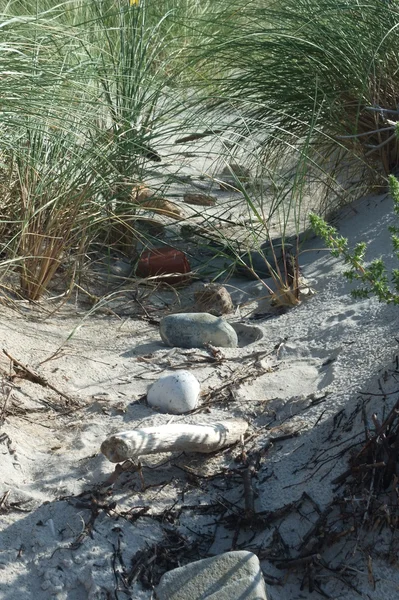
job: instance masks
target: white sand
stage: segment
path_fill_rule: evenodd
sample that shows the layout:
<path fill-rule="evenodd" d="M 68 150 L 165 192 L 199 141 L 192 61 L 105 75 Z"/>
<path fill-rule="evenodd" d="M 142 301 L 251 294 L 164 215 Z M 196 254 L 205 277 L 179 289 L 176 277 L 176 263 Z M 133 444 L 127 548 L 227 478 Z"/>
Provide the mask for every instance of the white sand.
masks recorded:
<path fill-rule="evenodd" d="M 1 345 L 17 358 L 40 371 L 54 385 L 80 402 L 67 408 L 57 394 L 25 379 L 15 379 L 0 436 L 0 497 L 10 492 L 0 509 L 0 598 L 9 600 L 57 598 L 75 600 L 109 598 L 147 600 L 154 596 L 138 582 L 125 590 L 117 574 L 122 572 L 121 562 L 112 558 L 119 553 L 128 572 L 134 554 L 165 538 L 173 548 L 179 545 L 174 532 L 201 543 L 198 552 L 186 556 L 186 561 L 231 549 L 233 532 L 218 523 L 225 509 L 240 516 L 244 507 L 242 477 L 232 473 L 210 479 L 188 478 L 187 469 L 201 476 L 242 467 L 231 459 L 240 454 L 240 448 L 210 456 L 156 456 L 143 458 L 144 492 L 137 472 L 122 473 L 112 489 L 104 484 L 115 468 L 98 451 L 105 436 L 122 429 L 172 422 L 210 422 L 235 415 L 249 420 L 253 436 L 246 444 L 247 453 L 265 446 L 270 436 L 299 430 L 299 436 L 276 444 L 263 458 L 254 486 L 256 511 L 273 511 L 299 499 L 304 491 L 324 510 L 334 496 L 332 480 L 347 469 L 348 452 L 342 457 L 336 455 L 339 450 L 365 438 L 358 403 L 368 398 L 358 392 L 381 392 L 377 384 L 382 370 L 390 369 L 398 348 L 399 308 L 380 304 L 374 299 L 356 302 L 349 294 L 350 286 L 342 276 L 343 265 L 318 248 L 301 255 L 303 270 L 317 292 L 298 307 L 277 318 L 256 322 L 265 333 L 262 340 L 244 348 L 223 351 L 226 359 L 219 364 L 195 362 L 208 356 L 205 351 L 173 351 L 163 346 L 156 327 L 138 319 L 96 315 L 84 320 L 69 307 L 45 321 L 37 310 L 27 309 L 19 314 L 2 306 L 0 324 Z M 255 380 L 235 386 L 228 398 L 218 395 L 208 411 L 180 417 L 158 414 L 137 399 L 144 395 L 149 384 L 169 367 L 189 368 L 199 378 L 203 390 L 213 389 L 237 375 L 249 373 L 243 357 L 262 350 L 269 351 L 285 339 L 278 352 L 262 359 Z M 373 533 L 360 538 L 356 548 L 356 534 L 344 538 L 344 543 L 326 548 L 322 556 L 331 566 L 341 560 L 355 569 L 349 577 L 364 599 L 398 598 L 399 574 L 396 566 L 382 559 L 384 535 L 377 545 Z M 365 199 L 344 215 L 339 229 L 352 243 L 368 240 L 370 258 L 383 256 L 389 266 L 393 264 L 387 227 L 392 219 L 392 201 L 387 197 Z M 293 557 L 297 556 L 299 544 L 318 516 L 309 501 L 298 510 L 294 507 L 279 521 L 240 534 L 236 549 L 267 550 L 276 527 Z M 275 600 L 308 598 L 310 589 L 299 590 L 304 569 L 289 574 L 284 586 L 269 586 L 269 597 Z M 329 597 L 351 600 L 358 595 L 325 569 L 319 579 Z M 95 490 L 100 494 L 100 505 L 114 502 L 107 511 L 100 509 L 92 528 L 87 527 L 93 512 L 84 506 Z M 396 401 L 396 393 L 384 399 L 375 395 L 365 406 L 369 416 L 375 409 L 380 414 Z M 265 573 L 284 579 L 285 573 L 263 559 Z M 179 519 L 175 514 L 181 506 L 212 505 L 208 512 L 183 509 Z M 383 384 L 387 392 L 396 389 L 395 373 L 387 373 Z M 373 559 L 374 589 L 367 572 L 368 553 Z M 259 283 L 241 283 L 242 287 L 262 295 Z M 149 507 L 146 516 L 128 521 L 141 507 Z M 0 367 L 7 372 L 10 362 L 2 354 Z M 62 350 L 51 360 L 46 360 L 63 344 Z M 79 328 L 65 344 L 70 332 L 80 324 Z M 161 518 L 167 508 L 173 512 Z M 343 525 L 337 517 L 337 531 Z M 316 591 L 311 598 L 322 598 Z M 234 293 L 244 298 L 244 291 Z"/>

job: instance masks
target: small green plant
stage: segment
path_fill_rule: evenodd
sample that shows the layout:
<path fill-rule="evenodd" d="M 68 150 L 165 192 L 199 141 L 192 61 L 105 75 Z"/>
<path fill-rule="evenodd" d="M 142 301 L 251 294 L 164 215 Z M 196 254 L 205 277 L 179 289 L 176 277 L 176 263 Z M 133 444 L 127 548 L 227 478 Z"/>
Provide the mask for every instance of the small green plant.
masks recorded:
<path fill-rule="evenodd" d="M 336 257 L 342 257 L 349 268 L 344 272 L 344 276 L 350 281 L 359 281 L 361 286 L 351 292 L 355 298 L 364 299 L 374 294 L 380 302 L 399 304 L 399 269 L 392 269 L 390 282 L 388 272 L 382 259 L 375 259 L 369 265 L 365 267 L 365 255 L 367 246 L 365 242 L 359 242 L 351 253 L 347 238 L 340 236 L 335 228 L 327 224 L 325 220 L 315 214 L 310 214 L 311 226 L 315 233 L 322 238 L 331 250 L 331 254 Z M 390 189 L 394 204 L 394 212 L 399 217 L 399 181 L 392 174 L 389 179 Z M 399 259 L 399 226 L 393 225 L 388 228 L 391 237 L 394 255 Z"/>
<path fill-rule="evenodd" d="M 288 206 L 281 208 L 280 222 L 281 228 L 281 238 L 279 242 L 273 238 L 270 221 L 270 215 L 266 214 L 262 202 L 252 196 L 252 190 L 246 186 L 247 182 L 234 171 L 227 162 L 227 169 L 230 173 L 232 180 L 230 187 L 241 194 L 240 202 L 244 201 L 247 208 L 246 230 L 249 235 L 247 242 L 252 242 L 243 255 L 229 240 L 225 239 L 225 243 L 235 257 L 237 267 L 249 273 L 263 285 L 273 305 L 291 307 L 300 304 L 300 291 L 298 254 L 299 250 L 299 238 L 292 244 L 286 240 L 286 228 L 292 206 Z M 273 282 L 272 287 L 259 275 L 251 253 L 251 245 L 257 249 L 258 259 L 264 272 L 268 272 Z M 263 239 L 263 245 L 259 242 Z"/>

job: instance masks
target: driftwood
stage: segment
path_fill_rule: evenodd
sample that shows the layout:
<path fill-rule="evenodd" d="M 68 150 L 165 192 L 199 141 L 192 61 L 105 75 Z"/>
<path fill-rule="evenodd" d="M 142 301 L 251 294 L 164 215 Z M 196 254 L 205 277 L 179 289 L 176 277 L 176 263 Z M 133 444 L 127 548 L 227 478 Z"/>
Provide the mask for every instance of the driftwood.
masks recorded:
<path fill-rule="evenodd" d="M 120 462 L 148 454 L 177 451 L 209 453 L 238 442 L 249 426 L 245 420 L 229 420 L 210 424 L 172 424 L 120 432 L 106 439 L 101 446 L 101 452 L 112 462 Z"/>

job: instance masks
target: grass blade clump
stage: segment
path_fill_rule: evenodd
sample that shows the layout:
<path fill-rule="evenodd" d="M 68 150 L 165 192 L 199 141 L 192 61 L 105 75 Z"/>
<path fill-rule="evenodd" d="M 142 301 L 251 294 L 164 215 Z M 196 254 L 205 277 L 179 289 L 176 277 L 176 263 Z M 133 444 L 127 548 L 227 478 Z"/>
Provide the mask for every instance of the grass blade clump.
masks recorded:
<path fill-rule="evenodd" d="M 345 0 L 338 3 L 334 0 L 285 0 L 281 2 L 263 2 L 257 0 L 244 4 L 232 1 L 221 3 L 218 21 L 224 23 L 223 34 L 215 34 L 208 46 L 196 55 L 198 60 L 207 61 L 217 57 L 205 86 L 206 106 L 211 106 L 221 114 L 231 113 L 232 106 L 238 105 L 241 114 L 245 114 L 245 126 L 256 136 L 266 153 L 277 149 L 281 151 L 293 146 L 308 134 L 313 114 L 318 113 L 318 122 L 312 133 L 312 143 L 309 150 L 319 149 L 318 162 L 330 167 L 337 158 L 337 147 L 349 150 L 351 155 L 371 166 L 389 173 L 398 162 L 398 143 L 387 125 L 387 112 L 380 107 L 397 112 L 397 100 L 399 96 L 399 13 L 396 3 L 372 0 L 362 3 Z"/>
<path fill-rule="evenodd" d="M 158 147 L 164 147 L 169 131 L 179 127 L 177 118 L 170 124 L 171 115 L 177 116 L 181 107 L 177 94 L 170 90 L 175 75 L 174 62 L 181 49 L 168 48 L 172 12 L 144 0 L 132 6 L 128 1 L 98 2 L 65 2 L 56 5 L 46 0 L 29 3 L 19 0 L 12 0 L 0 7 L 0 21 L 2 36 L 0 59 L 0 123 L 2 130 L 0 138 L 0 185 L 2 193 L 2 249 L 5 266 L 18 263 L 23 294 L 34 301 L 42 295 L 62 262 L 81 259 L 94 240 L 108 244 L 117 238 L 109 233 L 118 228 L 117 235 L 128 237 L 133 255 L 135 240 L 136 207 L 131 195 L 132 189 L 146 181 L 148 175 L 154 176 L 153 164 L 161 160 Z M 183 0 L 172 9 L 182 10 Z"/>
<path fill-rule="evenodd" d="M 90 224 L 94 219 L 95 204 L 93 200 L 98 193 L 100 163 L 95 166 L 92 155 L 87 155 L 86 149 L 72 133 L 68 135 L 64 132 L 56 133 L 50 130 L 36 130 L 31 122 L 24 135 L 17 140 L 20 144 L 4 152 L 7 161 L 11 166 L 7 186 L 4 190 L 8 213 L 13 218 L 2 217 L 7 234 L 3 239 L 3 252 L 18 264 L 23 295 L 31 300 L 37 300 L 42 296 L 61 264 L 67 262 L 71 252 L 75 252 L 75 260 L 81 255 L 86 241 L 86 236 L 90 234 Z"/>

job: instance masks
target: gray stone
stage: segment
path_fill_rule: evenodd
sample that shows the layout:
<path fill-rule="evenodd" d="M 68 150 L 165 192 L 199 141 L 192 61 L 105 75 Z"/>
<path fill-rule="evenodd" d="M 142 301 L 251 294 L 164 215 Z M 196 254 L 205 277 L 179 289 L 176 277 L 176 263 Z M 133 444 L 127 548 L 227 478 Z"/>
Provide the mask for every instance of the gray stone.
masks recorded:
<path fill-rule="evenodd" d="M 235 330 L 225 321 L 221 317 L 216 317 L 207 313 L 181 313 L 179 314 L 169 315 L 161 319 L 160 326 L 160 335 L 165 344 L 173 347 L 192 348 L 200 348 L 209 343 L 217 347 L 227 347 L 236 348 L 238 344 L 238 339 Z"/>
<path fill-rule="evenodd" d="M 256 325 L 252 325 L 244 323 L 231 323 L 231 325 L 236 332 L 238 337 L 238 345 L 240 348 L 254 343 L 260 340 L 264 337 L 264 333 L 262 329 Z"/>
<path fill-rule="evenodd" d="M 104 273 L 104 275 L 117 277 L 124 278 L 128 278 L 132 275 L 133 267 L 131 263 L 125 260 L 118 258 L 104 257 L 100 262 L 95 265 L 96 270 Z"/>
<path fill-rule="evenodd" d="M 158 600 L 267 600 L 266 590 L 258 558 L 252 552 L 242 551 L 234 551 L 188 564 L 170 571 L 163 576 L 156 591 Z"/>
<path fill-rule="evenodd" d="M 132 264 L 129 262 L 122 259 L 117 259 L 110 265 L 110 269 L 113 274 L 117 276 L 128 278 L 132 274 L 133 268 Z"/>

